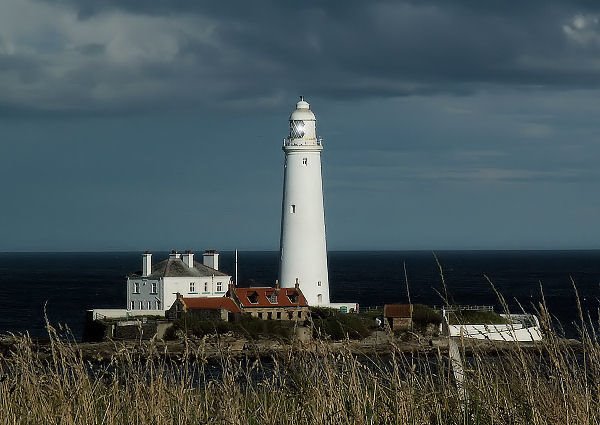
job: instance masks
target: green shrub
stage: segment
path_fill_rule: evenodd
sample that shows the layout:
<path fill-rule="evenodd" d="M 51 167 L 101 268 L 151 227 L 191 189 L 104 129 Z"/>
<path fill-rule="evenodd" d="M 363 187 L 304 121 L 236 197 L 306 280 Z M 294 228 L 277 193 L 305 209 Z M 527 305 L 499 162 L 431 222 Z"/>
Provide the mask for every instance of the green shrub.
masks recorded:
<path fill-rule="evenodd" d="M 413 319 L 413 323 L 417 325 L 425 325 L 430 324 L 439 325 L 442 321 L 442 317 L 441 312 L 437 311 L 430 307 L 422 304 L 413 304 L 413 313 L 412 317 Z"/>
<path fill-rule="evenodd" d="M 257 339 L 261 337 L 277 337 L 289 340 L 292 335 L 292 329 L 295 325 L 295 322 L 275 320 L 266 320 L 255 318 L 249 315 L 243 315 L 239 321 L 233 324 L 238 334 L 241 334 L 252 339 Z"/>
<path fill-rule="evenodd" d="M 370 335 L 369 325 L 372 319 L 352 313 L 340 313 L 337 309 L 323 308 L 311 308 L 311 315 L 313 326 L 313 336 L 316 338 L 330 338 L 334 340 L 341 340 L 346 338 L 355 339 L 361 339 Z"/>
<path fill-rule="evenodd" d="M 222 334 L 230 332 L 242 337 L 246 337 L 252 339 L 257 339 L 261 337 L 277 337 L 285 339 L 290 339 L 292 335 L 293 322 L 273 320 L 264 320 L 245 315 L 241 316 L 239 320 L 234 322 L 226 322 L 219 319 L 202 317 L 189 313 L 183 314 L 181 318 L 175 321 L 172 326 L 165 333 L 165 339 L 176 339 L 179 333 L 200 337 L 207 335 Z"/>

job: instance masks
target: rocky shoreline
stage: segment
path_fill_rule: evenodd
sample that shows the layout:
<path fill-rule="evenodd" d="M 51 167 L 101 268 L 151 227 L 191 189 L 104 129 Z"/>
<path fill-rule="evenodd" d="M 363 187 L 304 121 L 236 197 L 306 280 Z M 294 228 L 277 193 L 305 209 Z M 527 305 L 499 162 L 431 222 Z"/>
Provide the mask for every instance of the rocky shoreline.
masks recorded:
<path fill-rule="evenodd" d="M 423 338 L 415 337 L 405 340 L 393 336 L 381 331 L 376 331 L 370 336 L 361 340 L 330 341 L 316 340 L 305 342 L 288 342 L 281 340 L 265 338 L 250 340 L 232 335 L 207 336 L 203 338 L 189 338 L 182 340 L 169 341 L 157 340 L 112 340 L 100 342 L 71 342 L 57 341 L 62 345 L 67 345 L 78 352 L 84 360 L 90 362 L 107 362 L 124 353 L 134 356 L 146 356 L 151 353 L 158 357 L 176 359 L 186 357 L 200 357 L 207 360 L 219 359 L 224 356 L 258 358 L 287 356 L 302 352 L 321 353 L 343 352 L 361 356 L 385 356 L 394 353 L 413 353 L 419 355 L 448 355 L 448 337 Z M 505 342 L 462 339 L 460 345 L 466 355 L 476 352 L 493 355 L 518 348 L 527 350 L 543 348 L 543 344 L 530 342 Z M 13 336 L 0 337 L 0 357 L 8 358 L 23 347 L 25 337 Z M 39 358 L 50 358 L 52 354 L 52 345 L 50 341 L 40 341 L 30 340 L 29 348 Z M 560 340 L 564 343 L 576 349 L 580 342 L 573 340 Z"/>

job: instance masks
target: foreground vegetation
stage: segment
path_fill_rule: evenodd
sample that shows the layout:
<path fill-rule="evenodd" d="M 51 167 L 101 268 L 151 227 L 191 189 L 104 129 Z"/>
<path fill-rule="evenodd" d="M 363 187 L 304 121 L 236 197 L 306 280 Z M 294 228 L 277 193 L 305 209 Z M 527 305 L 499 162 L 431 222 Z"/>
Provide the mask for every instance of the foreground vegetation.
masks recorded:
<path fill-rule="evenodd" d="M 543 343 L 528 351 L 519 345 L 497 356 L 490 356 L 489 350 L 476 351 L 468 358 L 464 391 L 457 388 L 447 357 L 440 352 L 428 357 L 394 350 L 389 356 L 378 358 L 359 356 L 343 350 L 332 350 L 330 344 L 320 341 L 303 348 L 291 346 L 286 354 L 274 358 L 259 360 L 231 357 L 225 349 L 216 363 L 207 360 L 202 347 L 186 349 L 177 360 L 163 354 L 154 343 L 140 342 L 136 348 L 117 351 L 110 361 L 92 364 L 83 359 L 77 343 L 58 336 L 51 327 L 49 356 L 38 356 L 31 341 L 26 337 L 14 337 L 11 349 L 0 358 L 0 423 L 19 424 L 285 424 L 600 424 L 600 345 L 595 335 L 582 328 L 582 342 L 575 348 L 561 339 L 550 329 L 547 315 L 542 314 L 546 338 Z"/>
<path fill-rule="evenodd" d="M 171 340 L 179 339 L 183 336 L 194 337 L 201 337 L 216 334 L 220 335 L 229 333 L 239 337 L 254 340 L 261 338 L 277 339 L 289 341 L 294 337 L 294 331 L 297 326 L 309 326 L 313 328 L 312 336 L 317 339 L 329 339 L 337 341 L 345 339 L 361 339 L 369 336 L 375 328 L 374 316 L 367 314 L 349 314 L 341 313 L 335 309 L 328 308 L 310 307 L 311 316 L 309 320 L 297 322 L 293 321 L 269 320 L 264 320 L 245 315 L 241 315 L 236 321 L 226 322 L 219 319 L 212 319 L 198 316 L 193 313 L 183 314 L 181 318 L 174 321 L 173 326 L 168 329 L 165 338 Z M 379 311 L 377 316 L 382 316 Z"/>

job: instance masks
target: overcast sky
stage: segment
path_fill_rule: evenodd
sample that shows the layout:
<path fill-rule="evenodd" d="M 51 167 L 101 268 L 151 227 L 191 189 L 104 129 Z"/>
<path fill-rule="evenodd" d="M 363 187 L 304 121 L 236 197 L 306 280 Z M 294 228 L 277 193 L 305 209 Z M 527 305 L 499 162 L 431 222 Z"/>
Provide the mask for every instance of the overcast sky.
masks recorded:
<path fill-rule="evenodd" d="M 287 120 L 299 95 L 304 95 L 317 115 L 319 135 L 324 138 L 323 167 L 328 244 L 330 249 L 530 249 L 600 248 L 600 1 L 415 1 L 274 1 L 104 0 L 1 0 L 0 5 L 0 251 L 130 250 L 161 249 L 278 249 L 283 163 L 281 141 L 287 134 Z"/>

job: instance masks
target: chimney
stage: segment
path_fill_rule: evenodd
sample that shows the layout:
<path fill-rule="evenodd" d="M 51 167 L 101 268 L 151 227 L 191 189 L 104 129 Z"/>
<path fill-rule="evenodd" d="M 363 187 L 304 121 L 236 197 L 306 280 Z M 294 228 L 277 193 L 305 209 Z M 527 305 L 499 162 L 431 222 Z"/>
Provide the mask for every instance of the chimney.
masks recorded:
<path fill-rule="evenodd" d="M 192 251 L 188 250 L 182 255 L 182 259 L 185 265 L 189 268 L 195 267 L 194 266 L 194 254 Z"/>
<path fill-rule="evenodd" d="M 219 268 L 219 253 L 215 250 L 206 250 L 203 254 L 203 264 L 216 270 L 220 269 Z"/>
<path fill-rule="evenodd" d="M 142 258 L 142 276 L 145 277 L 149 276 L 152 272 L 152 254 L 147 251 L 143 253 Z"/>

